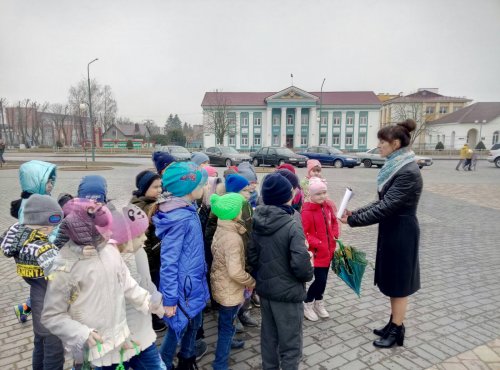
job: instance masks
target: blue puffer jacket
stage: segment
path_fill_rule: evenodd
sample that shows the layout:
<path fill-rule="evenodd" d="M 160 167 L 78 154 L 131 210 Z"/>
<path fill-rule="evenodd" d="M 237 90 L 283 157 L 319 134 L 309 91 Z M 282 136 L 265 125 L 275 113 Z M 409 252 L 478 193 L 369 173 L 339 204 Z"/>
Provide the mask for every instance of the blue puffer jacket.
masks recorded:
<path fill-rule="evenodd" d="M 195 207 L 181 198 L 170 197 L 161 205 L 157 214 L 152 218 L 156 228 L 156 235 L 162 240 L 161 247 L 160 291 L 163 296 L 163 306 L 177 306 L 176 315 L 170 318 L 165 317 L 169 327 L 174 330 L 179 340 L 182 332 L 188 323 L 188 319 L 182 310 L 186 311 L 187 315 L 192 318 L 201 312 L 209 299 L 209 293 L 206 278 L 207 270 L 204 253 L 204 244 L 201 224 Z"/>
<path fill-rule="evenodd" d="M 37 160 L 32 160 L 21 165 L 19 171 L 19 178 L 22 191 L 27 193 L 34 194 L 46 195 L 45 191 L 48 180 L 52 178 L 53 186 L 55 186 L 56 174 L 56 165 L 51 163 Z M 23 216 L 24 206 L 27 198 L 23 198 L 20 206 L 18 220 L 21 225 L 23 222 Z"/>

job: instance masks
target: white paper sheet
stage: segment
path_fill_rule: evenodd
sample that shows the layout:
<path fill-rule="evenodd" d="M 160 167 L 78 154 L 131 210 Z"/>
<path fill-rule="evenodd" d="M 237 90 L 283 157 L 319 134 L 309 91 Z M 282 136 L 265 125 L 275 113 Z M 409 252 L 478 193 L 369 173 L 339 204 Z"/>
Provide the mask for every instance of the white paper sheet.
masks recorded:
<path fill-rule="evenodd" d="M 340 219 L 343 215 L 345 211 L 347 208 L 348 203 L 352 197 L 353 195 L 352 189 L 348 188 L 347 187 L 343 198 L 339 208 L 338 209 L 337 215 L 336 217 Z"/>

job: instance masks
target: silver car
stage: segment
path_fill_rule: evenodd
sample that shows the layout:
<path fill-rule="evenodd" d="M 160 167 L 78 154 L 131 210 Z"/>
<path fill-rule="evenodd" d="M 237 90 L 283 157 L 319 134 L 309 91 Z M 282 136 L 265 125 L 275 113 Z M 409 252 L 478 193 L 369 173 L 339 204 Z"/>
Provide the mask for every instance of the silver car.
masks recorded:
<path fill-rule="evenodd" d="M 361 162 L 365 167 L 369 168 L 375 165 L 380 169 L 384 164 L 386 159 L 381 156 L 378 148 L 374 148 L 363 153 L 359 153 L 358 156 Z M 428 157 L 419 156 L 415 156 L 415 160 L 421 170 L 425 166 L 432 166 L 433 162 L 432 158 Z"/>

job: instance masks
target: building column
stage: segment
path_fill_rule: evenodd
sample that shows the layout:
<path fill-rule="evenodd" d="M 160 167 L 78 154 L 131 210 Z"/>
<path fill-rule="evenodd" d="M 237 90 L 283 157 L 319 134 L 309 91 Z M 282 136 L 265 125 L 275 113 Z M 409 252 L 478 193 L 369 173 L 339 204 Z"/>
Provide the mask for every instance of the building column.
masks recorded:
<path fill-rule="evenodd" d="M 249 116 L 248 131 L 248 147 L 251 148 L 253 147 L 253 131 L 254 127 L 253 118 L 253 112 L 249 112 Z"/>
<path fill-rule="evenodd" d="M 273 145 L 272 144 L 272 109 L 271 107 L 267 107 L 266 112 L 266 121 L 263 120 L 262 124 L 261 135 L 261 147 Z"/>
<path fill-rule="evenodd" d="M 360 115 L 359 111 L 355 111 L 354 113 L 353 132 L 353 149 L 358 149 L 358 145 L 359 141 L 358 137 L 359 129 L 359 119 Z"/>
<path fill-rule="evenodd" d="M 345 141 L 347 124 L 346 120 L 347 116 L 346 111 L 342 111 L 341 114 L 341 130 L 339 147 L 341 150 L 345 149 Z"/>
<path fill-rule="evenodd" d="M 333 125 L 333 111 L 328 111 L 328 117 L 327 136 L 327 146 L 332 146 Z"/>
<path fill-rule="evenodd" d="M 281 133 L 280 146 L 285 147 L 286 145 L 286 119 L 287 121 L 286 112 L 287 107 L 281 107 Z"/>
<path fill-rule="evenodd" d="M 294 137 L 294 147 L 298 149 L 301 145 L 301 107 L 297 107 L 296 109 L 295 107 L 295 116 Z"/>
<path fill-rule="evenodd" d="M 318 145 L 319 141 L 318 134 L 318 125 L 317 118 L 316 107 L 311 107 L 310 109 L 309 126 L 309 131 L 308 146 L 314 146 Z"/>

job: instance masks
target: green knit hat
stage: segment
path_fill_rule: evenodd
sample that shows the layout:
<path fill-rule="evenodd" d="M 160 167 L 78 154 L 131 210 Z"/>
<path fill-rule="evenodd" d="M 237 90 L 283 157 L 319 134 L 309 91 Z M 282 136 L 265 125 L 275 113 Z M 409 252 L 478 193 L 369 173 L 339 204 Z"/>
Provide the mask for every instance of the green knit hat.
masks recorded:
<path fill-rule="evenodd" d="M 236 218 L 240 213 L 243 205 L 244 197 L 238 193 L 229 193 L 221 196 L 214 194 L 210 197 L 211 209 L 214 214 L 221 220 L 232 220 Z"/>

